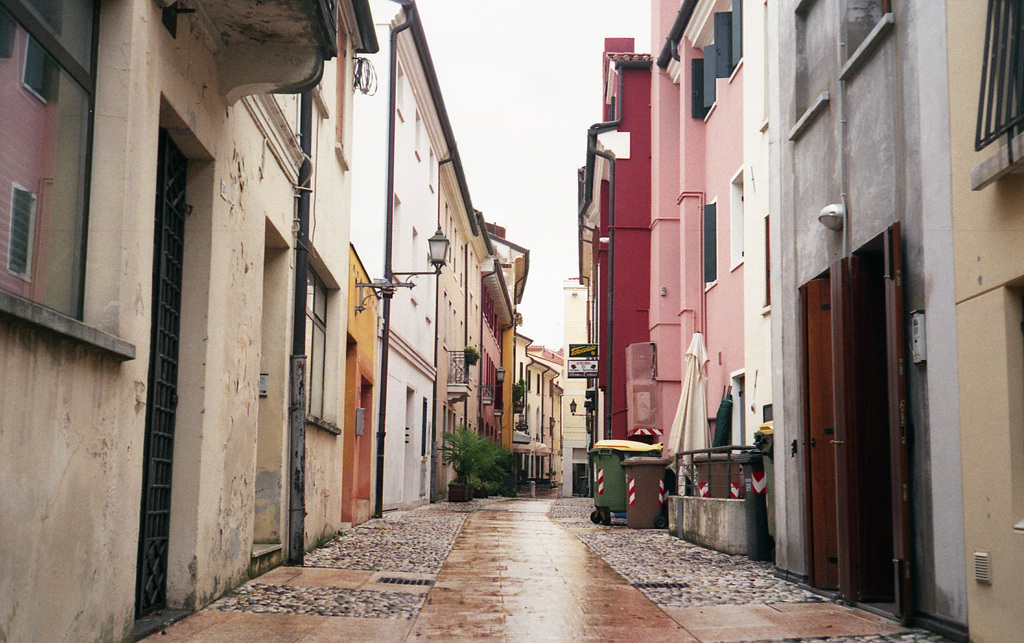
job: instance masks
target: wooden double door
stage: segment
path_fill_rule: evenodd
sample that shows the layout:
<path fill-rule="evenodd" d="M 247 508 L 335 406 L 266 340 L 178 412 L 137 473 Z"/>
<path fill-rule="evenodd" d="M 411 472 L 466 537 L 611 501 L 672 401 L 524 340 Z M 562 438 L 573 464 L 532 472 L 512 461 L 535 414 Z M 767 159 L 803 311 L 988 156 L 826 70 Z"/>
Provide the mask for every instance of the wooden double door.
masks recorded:
<path fill-rule="evenodd" d="M 833 264 L 827 274 L 801 286 L 804 351 L 804 440 L 803 457 L 806 485 L 809 583 L 816 588 L 837 590 L 846 600 L 874 606 L 904 618 L 910 615 L 911 586 L 908 477 L 901 250 L 898 223 L 852 255 Z"/>

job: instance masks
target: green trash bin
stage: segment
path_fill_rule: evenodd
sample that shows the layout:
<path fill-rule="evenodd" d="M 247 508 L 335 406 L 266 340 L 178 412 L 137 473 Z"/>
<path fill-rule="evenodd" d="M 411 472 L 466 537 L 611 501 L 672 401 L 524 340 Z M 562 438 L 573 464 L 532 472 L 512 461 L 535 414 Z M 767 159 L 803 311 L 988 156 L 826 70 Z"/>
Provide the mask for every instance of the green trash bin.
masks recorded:
<path fill-rule="evenodd" d="M 595 443 L 590 453 L 596 480 L 593 487 L 594 491 L 595 509 L 591 515 L 591 522 L 607 525 L 611 524 L 612 514 L 626 512 L 626 476 L 621 464 L 623 459 L 633 456 L 660 456 L 662 449 L 661 443 L 653 445 L 635 441 L 623 440 L 605 440 Z"/>
<path fill-rule="evenodd" d="M 774 478 L 773 444 L 774 436 L 773 421 L 768 421 L 761 425 L 754 435 L 754 446 L 763 453 L 763 463 L 766 480 L 766 500 L 768 519 L 768 528 L 770 537 L 774 540 L 775 536 Z"/>

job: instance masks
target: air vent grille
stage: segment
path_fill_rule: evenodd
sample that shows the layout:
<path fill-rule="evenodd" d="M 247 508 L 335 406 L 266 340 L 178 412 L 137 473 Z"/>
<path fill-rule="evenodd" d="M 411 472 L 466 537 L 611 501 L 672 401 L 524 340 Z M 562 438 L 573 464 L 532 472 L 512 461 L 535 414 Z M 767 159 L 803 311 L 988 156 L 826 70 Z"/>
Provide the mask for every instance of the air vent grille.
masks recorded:
<path fill-rule="evenodd" d="M 992 582 L 991 555 L 987 552 L 974 551 L 974 572 L 975 580 L 980 583 L 991 584 Z"/>

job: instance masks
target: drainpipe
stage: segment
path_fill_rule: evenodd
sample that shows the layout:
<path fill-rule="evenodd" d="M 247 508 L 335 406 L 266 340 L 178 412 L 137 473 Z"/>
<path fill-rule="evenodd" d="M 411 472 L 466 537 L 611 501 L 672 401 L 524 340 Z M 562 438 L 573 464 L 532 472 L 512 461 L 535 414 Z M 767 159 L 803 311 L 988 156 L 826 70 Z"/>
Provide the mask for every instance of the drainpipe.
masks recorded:
<path fill-rule="evenodd" d="M 390 59 L 387 178 L 385 246 L 384 265 L 384 280 L 389 283 L 393 281 L 392 250 L 392 237 L 394 220 L 394 182 L 396 113 L 397 57 L 397 39 L 399 34 L 413 26 L 417 16 L 416 12 L 411 12 L 403 23 L 392 30 L 390 38 Z M 383 496 L 385 452 L 388 368 L 390 339 L 391 292 L 383 292 L 381 368 L 379 382 L 379 403 L 377 441 L 377 461 L 374 517 L 381 518 L 383 510 Z M 411 4 L 411 0 L 398 0 L 404 9 Z"/>
<path fill-rule="evenodd" d="M 309 234 L 312 120 L 312 92 L 306 91 L 301 94 L 299 133 L 301 150 L 304 158 L 299 170 L 296 211 L 298 223 L 295 252 L 295 271 L 292 352 L 290 364 L 289 435 L 290 455 L 288 535 L 287 564 L 301 567 L 304 558 L 305 424 L 306 403 L 305 396 L 306 371 L 305 338 Z"/>
<path fill-rule="evenodd" d="M 434 321 L 435 327 L 433 361 L 435 373 L 432 389 L 432 414 L 431 437 L 431 453 L 430 457 L 431 467 L 431 502 L 436 501 L 440 496 L 440 492 L 437 488 L 437 472 L 432 468 L 436 465 L 437 455 L 437 416 L 438 390 L 437 377 L 439 352 L 438 348 L 440 327 L 439 320 L 440 282 L 438 277 L 435 293 L 435 308 Z M 438 184 L 438 194 L 440 194 L 441 167 L 452 161 L 454 157 L 450 156 L 438 162 L 438 170 L 437 174 Z M 437 218 L 438 228 L 441 228 L 441 200 L 439 195 L 437 209 Z"/>
<path fill-rule="evenodd" d="M 610 162 L 609 200 L 609 251 L 607 297 L 608 302 L 607 339 L 606 351 L 607 355 L 605 379 L 606 394 L 605 399 L 605 409 L 606 425 L 604 431 L 604 439 L 610 439 L 612 430 L 611 379 L 613 355 L 612 350 L 613 328 L 613 291 L 614 271 L 613 256 L 614 252 L 615 198 L 615 176 L 616 164 L 614 154 L 597 150 L 597 138 L 600 133 L 618 128 L 622 120 L 623 78 L 622 65 L 617 63 L 616 67 L 618 75 L 618 91 L 616 97 L 616 115 L 614 119 L 593 124 L 588 131 L 588 140 L 586 174 L 591 180 L 585 180 L 584 189 L 584 200 L 578 213 L 581 219 L 593 201 L 594 157 L 599 155 Z"/>
<path fill-rule="evenodd" d="M 850 235 L 850 212 L 847 202 L 847 164 L 846 160 L 847 154 L 846 143 L 847 129 L 846 80 L 840 77 L 839 82 L 839 114 L 840 118 L 839 147 L 840 200 L 844 210 L 844 216 L 842 234 L 842 255 L 845 259 L 849 254 Z M 840 28 L 840 58 L 839 62 L 840 68 L 846 59 L 847 45 L 845 31 Z"/>

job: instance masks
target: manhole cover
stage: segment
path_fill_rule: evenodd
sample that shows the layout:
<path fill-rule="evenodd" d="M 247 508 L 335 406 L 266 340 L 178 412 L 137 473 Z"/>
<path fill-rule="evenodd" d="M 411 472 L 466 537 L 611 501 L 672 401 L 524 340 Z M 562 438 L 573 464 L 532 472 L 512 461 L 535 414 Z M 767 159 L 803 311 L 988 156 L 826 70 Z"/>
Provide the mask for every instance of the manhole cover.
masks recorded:
<path fill-rule="evenodd" d="M 376 582 L 384 584 L 410 585 L 413 586 L 431 586 L 435 583 L 433 580 L 425 579 L 412 579 L 392 577 L 380 577 Z"/>

